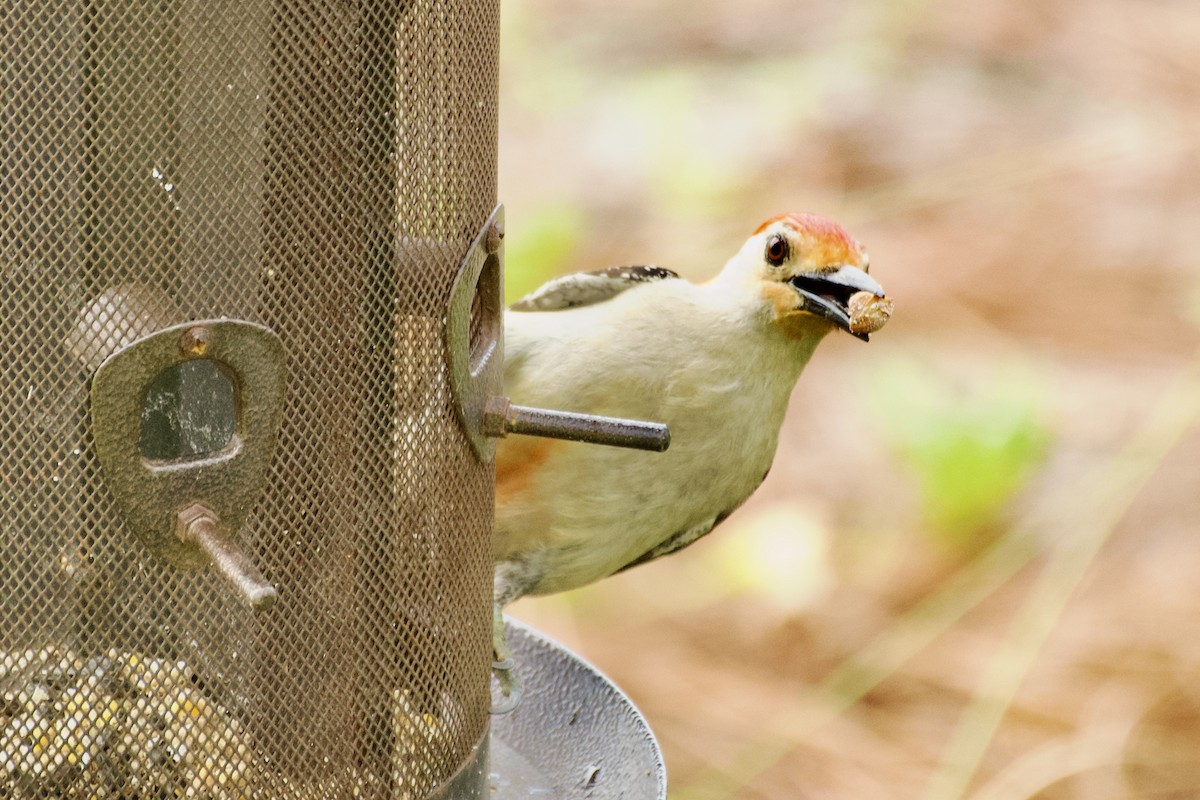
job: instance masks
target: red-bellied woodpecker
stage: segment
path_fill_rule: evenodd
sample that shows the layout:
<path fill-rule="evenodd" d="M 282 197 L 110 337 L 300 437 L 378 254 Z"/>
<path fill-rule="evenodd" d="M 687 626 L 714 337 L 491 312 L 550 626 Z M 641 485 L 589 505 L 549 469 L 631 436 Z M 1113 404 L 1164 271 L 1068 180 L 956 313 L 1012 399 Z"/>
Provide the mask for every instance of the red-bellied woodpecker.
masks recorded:
<path fill-rule="evenodd" d="M 523 595 L 552 593 L 577 587 L 683 548 L 709 532 L 752 494 L 769 472 L 791 391 L 819 341 L 837 327 L 863 339 L 885 323 L 892 307 L 879 284 L 867 274 L 868 254 L 841 226 L 823 217 L 791 212 L 765 221 L 711 281 L 696 285 L 659 266 L 623 267 L 556 278 L 512 306 L 505 318 L 505 390 L 514 402 L 555 409 L 668 423 L 671 433 L 671 449 L 655 454 L 555 440 L 514 437 L 499 442 L 496 461 L 495 576 L 497 675 L 512 705 L 519 694 L 504 636 L 502 607 Z"/>

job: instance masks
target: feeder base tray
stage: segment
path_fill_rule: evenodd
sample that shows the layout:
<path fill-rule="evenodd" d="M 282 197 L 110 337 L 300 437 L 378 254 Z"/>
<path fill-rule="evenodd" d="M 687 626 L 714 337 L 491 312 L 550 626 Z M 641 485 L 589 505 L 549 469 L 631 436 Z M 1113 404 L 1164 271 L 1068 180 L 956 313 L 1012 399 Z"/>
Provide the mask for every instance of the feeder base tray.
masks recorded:
<path fill-rule="evenodd" d="M 644 717 L 621 690 L 588 663 L 555 642 L 521 623 L 509 620 L 507 637 L 526 691 L 521 705 L 513 713 L 493 719 L 490 746 L 490 796 L 499 800 L 522 798 L 657 800 L 666 800 L 666 776 L 661 751 Z"/>

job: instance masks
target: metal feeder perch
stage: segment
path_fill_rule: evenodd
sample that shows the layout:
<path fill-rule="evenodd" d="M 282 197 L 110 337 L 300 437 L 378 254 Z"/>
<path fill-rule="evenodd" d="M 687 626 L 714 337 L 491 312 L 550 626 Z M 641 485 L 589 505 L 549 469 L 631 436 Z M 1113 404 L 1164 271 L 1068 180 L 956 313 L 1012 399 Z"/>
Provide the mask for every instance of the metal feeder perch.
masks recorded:
<path fill-rule="evenodd" d="M 564 650 L 522 628 L 512 634 L 529 690 L 525 706 L 509 718 L 490 720 L 492 436 L 529 432 L 661 448 L 665 431 L 635 422 L 581 418 L 507 405 L 500 388 L 502 227 L 495 201 L 498 5 L 496 1 L 318 3 L 314 0 L 3 0 L 4 95 L 0 166 L 0 797 L 15 800 L 133 799 L 280 800 L 554 797 L 665 798 L 661 759 L 645 722 L 617 690 Z"/>

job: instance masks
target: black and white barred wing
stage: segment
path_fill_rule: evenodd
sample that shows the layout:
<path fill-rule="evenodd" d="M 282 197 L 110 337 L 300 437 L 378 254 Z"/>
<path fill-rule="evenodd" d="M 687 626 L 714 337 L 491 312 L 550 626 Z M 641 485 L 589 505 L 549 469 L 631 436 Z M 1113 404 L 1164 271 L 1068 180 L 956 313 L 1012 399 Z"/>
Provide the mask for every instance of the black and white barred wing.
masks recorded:
<path fill-rule="evenodd" d="M 637 286 L 656 281 L 680 278 L 676 273 L 668 269 L 650 265 L 614 267 L 602 270 L 569 274 L 551 280 L 510 306 L 511 311 L 555 311 L 596 304 Z"/>

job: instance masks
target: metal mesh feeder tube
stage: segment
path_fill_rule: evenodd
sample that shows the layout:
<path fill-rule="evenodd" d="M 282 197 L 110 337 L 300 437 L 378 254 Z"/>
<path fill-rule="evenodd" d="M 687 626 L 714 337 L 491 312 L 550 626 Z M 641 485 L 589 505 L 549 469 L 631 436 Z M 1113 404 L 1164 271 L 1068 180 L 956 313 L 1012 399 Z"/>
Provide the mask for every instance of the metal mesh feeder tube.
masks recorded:
<path fill-rule="evenodd" d="M 495 206 L 497 5 L 489 2 L 332 4 L 295 0 L 56 0 L 28 3 L 5 1 L 0 276 L 0 654 L 0 794 L 14 798 L 405 798 L 484 796 L 487 770 L 491 475 L 464 440 L 445 374 L 443 328 L 447 299 L 465 251 Z"/>
<path fill-rule="evenodd" d="M 502 233 L 496 199 L 498 5 L 493 1 L 323 3 L 312 0 L 4 0 L 3 108 L 0 165 L 0 796 L 18 800 L 100 799 L 295 800 L 519 797 L 540 786 L 562 797 L 664 797 L 652 780 L 634 793 L 618 768 L 577 787 L 575 761 L 631 764 L 630 741 L 660 779 L 662 763 L 644 722 L 615 689 L 559 648 L 521 632 L 516 641 L 539 697 L 492 731 L 490 681 L 493 481 L 488 425 L 505 435 L 529 429 L 527 409 L 505 422 L 486 410 L 500 393 Z M 584 702 L 597 726 L 586 750 L 565 748 L 554 720 Z M 587 436 L 595 422 L 542 414 L 533 427 L 551 435 Z M 610 420 L 621 440 L 665 443 L 665 430 Z"/>

